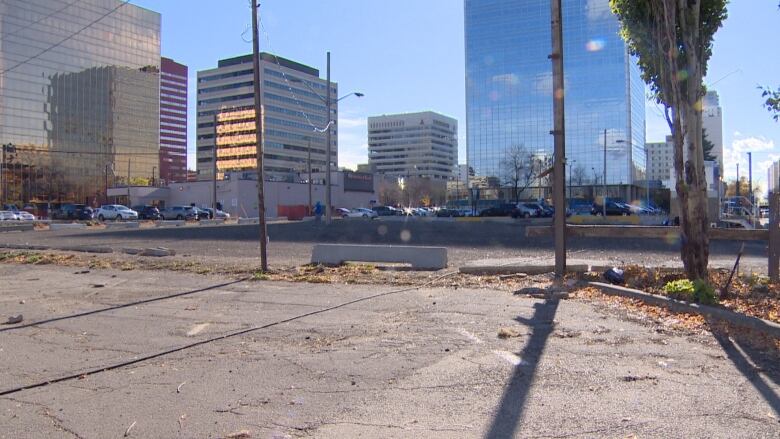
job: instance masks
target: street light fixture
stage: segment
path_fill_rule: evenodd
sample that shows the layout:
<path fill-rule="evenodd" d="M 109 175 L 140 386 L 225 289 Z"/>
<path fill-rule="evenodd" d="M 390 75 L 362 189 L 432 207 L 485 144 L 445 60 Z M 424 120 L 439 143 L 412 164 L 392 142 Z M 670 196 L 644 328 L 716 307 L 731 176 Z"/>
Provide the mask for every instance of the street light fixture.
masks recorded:
<path fill-rule="evenodd" d="M 331 80 L 330 57 L 330 52 L 327 52 L 327 93 L 325 97 L 322 96 L 307 83 L 299 78 L 292 77 L 287 80 L 293 83 L 301 83 L 306 87 L 326 105 L 326 115 L 327 125 L 323 130 L 327 133 L 326 162 L 326 224 L 330 224 L 332 220 L 331 191 L 331 141 L 332 126 L 337 122 L 332 119 L 332 105 L 333 101 L 331 97 Z M 336 103 L 344 99 L 353 95 L 359 98 L 366 96 L 362 93 L 358 92 L 352 92 L 335 100 Z"/>

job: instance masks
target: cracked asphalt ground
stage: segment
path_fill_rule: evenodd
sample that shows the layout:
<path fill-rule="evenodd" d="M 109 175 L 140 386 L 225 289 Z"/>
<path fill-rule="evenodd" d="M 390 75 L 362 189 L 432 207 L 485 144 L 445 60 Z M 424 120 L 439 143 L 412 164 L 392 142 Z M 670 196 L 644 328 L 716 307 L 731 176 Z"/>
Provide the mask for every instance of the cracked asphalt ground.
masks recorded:
<path fill-rule="evenodd" d="M 422 288 L 380 297 L 109 371 L 0 396 L 0 438 L 175 438 L 217 438 L 245 432 L 251 438 L 312 437 L 485 438 L 696 437 L 721 438 L 777 438 L 780 434 L 780 388 L 776 364 L 729 340 L 705 334 L 678 334 L 627 320 L 609 310 L 578 301 L 546 302 L 491 290 Z M 0 333 L 0 391 L 98 368 L 249 327 L 268 324 L 394 289 L 389 287 L 241 281 L 178 297 Z M 0 265 L 0 309 L 3 314 L 22 312 L 28 323 L 148 298 L 229 283 L 236 279 L 159 271 L 111 271 L 28 265 Z M 505 339 L 497 338 L 499 328 L 513 328 L 519 336 Z"/>

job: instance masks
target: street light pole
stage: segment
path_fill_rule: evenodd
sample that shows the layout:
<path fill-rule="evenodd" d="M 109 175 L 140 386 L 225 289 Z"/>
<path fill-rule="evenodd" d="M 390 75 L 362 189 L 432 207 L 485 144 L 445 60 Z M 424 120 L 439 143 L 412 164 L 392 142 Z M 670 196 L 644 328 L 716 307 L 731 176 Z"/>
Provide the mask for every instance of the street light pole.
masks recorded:
<path fill-rule="evenodd" d="M 606 209 L 607 187 L 607 129 L 604 130 L 603 161 L 603 179 L 602 210 L 603 217 L 606 218 Z"/>
<path fill-rule="evenodd" d="M 255 117 L 257 169 L 258 206 L 259 216 L 258 214 L 260 244 L 261 270 L 264 272 L 268 271 L 267 250 L 267 233 L 265 215 L 264 192 L 263 138 L 262 134 L 263 130 L 262 123 L 262 102 L 260 78 L 259 30 L 258 27 L 258 10 L 259 6 L 257 0 L 252 0 L 252 20 L 253 42 L 253 74 Z"/>

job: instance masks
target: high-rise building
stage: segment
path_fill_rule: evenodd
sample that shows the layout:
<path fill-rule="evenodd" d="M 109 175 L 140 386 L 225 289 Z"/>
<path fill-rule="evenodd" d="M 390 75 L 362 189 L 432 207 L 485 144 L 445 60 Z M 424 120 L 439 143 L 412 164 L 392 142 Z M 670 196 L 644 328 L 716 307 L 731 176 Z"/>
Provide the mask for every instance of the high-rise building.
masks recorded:
<path fill-rule="evenodd" d="M 379 174 L 395 176 L 420 177 L 445 180 L 454 178 L 454 168 L 457 163 L 457 120 L 431 111 L 425 112 L 385 115 L 368 118 L 368 133 L 369 165 Z"/>
<path fill-rule="evenodd" d="M 15 145 L 15 153 L 6 159 L 3 175 L 7 191 L 1 195 L 10 202 L 27 203 L 52 200 L 97 203 L 106 199 L 106 185 L 150 178 L 159 160 L 159 123 L 160 15 L 120 0 L 55 0 L 39 1 L 5 0 L 0 4 L 0 143 Z"/>
<path fill-rule="evenodd" d="M 187 181 L 187 107 L 188 67 L 163 56 L 161 60 L 160 95 L 160 155 L 159 178 L 167 182 Z"/>
<path fill-rule="evenodd" d="M 327 141 L 324 131 L 330 121 L 337 121 L 337 84 L 332 82 L 333 111 L 329 119 L 324 101 L 327 91 L 327 82 L 320 78 L 317 69 L 267 53 L 260 53 L 260 77 L 263 100 L 263 118 L 264 166 L 267 178 L 277 180 L 292 180 L 308 169 L 310 151 L 312 172 L 321 172 L 325 170 Z M 235 125 L 232 119 L 235 115 L 254 116 L 253 59 L 251 55 L 219 60 L 217 68 L 197 72 L 197 170 L 200 179 L 212 179 L 215 138 L 215 119 L 219 113 L 229 115 L 225 129 L 232 129 Z M 244 131 L 233 132 L 231 136 L 221 136 L 221 142 L 225 142 L 224 154 L 230 154 L 231 160 L 224 160 L 220 171 L 232 171 L 230 163 L 241 163 L 236 169 L 244 169 L 250 161 L 254 163 L 251 167 L 256 168 L 255 137 L 255 125 L 247 117 Z M 332 126 L 331 169 L 337 169 L 338 145 L 336 128 Z"/>
<path fill-rule="evenodd" d="M 540 157 L 550 157 L 553 150 L 553 96 L 551 54 L 551 13 L 549 0 L 465 0 L 466 96 L 467 122 L 467 162 L 477 175 L 506 181 L 508 155 L 517 150 Z M 645 87 L 636 60 L 629 55 L 626 44 L 619 35 L 620 23 L 610 9 L 608 0 L 572 0 L 563 2 L 563 31 L 564 51 L 566 155 L 568 168 L 575 176 L 596 174 L 603 183 L 605 148 L 606 152 L 606 180 L 609 185 L 630 185 L 645 179 Z"/>
<path fill-rule="evenodd" d="M 776 193 L 780 187 L 780 161 L 775 161 L 769 166 L 768 170 L 767 193 Z"/>
<path fill-rule="evenodd" d="M 704 136 L 713 144 L 712 155 L 717 158 L 719 169 L 723 169 L 723 133 L 722 110 L 719 100 L 719 94 L 715 91 L 708 91 L 703 99 L 702 118 Z"/>
<path fill-rule="evenodd" d="M 667 136 L 665 142 L 651 142 L 646 144 L 647 154 L 648 154 L 647 173 L 649 180 L 655 180 L 666 181 L 671 179 L 674 174 L 674 146 L 672 136 Z"/>

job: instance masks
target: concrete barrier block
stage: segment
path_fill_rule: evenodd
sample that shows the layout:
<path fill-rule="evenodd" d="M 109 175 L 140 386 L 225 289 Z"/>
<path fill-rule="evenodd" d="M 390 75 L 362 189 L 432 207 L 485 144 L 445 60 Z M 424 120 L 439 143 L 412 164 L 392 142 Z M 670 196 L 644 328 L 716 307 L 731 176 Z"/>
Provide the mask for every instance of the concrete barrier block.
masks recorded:
<path fill-rule="evenodd" d="M 238 220 L 238 224 L 259 224 L 259 218 L 239 218 Z"/>
<path fill-rule="evenodd" d="M 164 220 L 162 221 L 158 221 L 156 224 L 157 227 L 177 227 L 184 226 L 186 225 L 186 221 L 182 220 Z"/>
<path fill-rule="evenodd" d="M 84 229 L 87 227 L 86 224 L 76 223 L 53 223 L 49 225 L 50 230 L 54 230 L 75 229 Z"/>
<path fill-rule="evenodd" d="M 113 223 L 106 223 L 105 225 L 107 229 L 137 229 L 140 227 L 140 223 L 136 222 L 117 222 Z"/>
<path fill-rule="evenodd" d="M 447 249 L 442 247 L 399 246 L 383 245 L 322 244 L 317 244 L 313 246 L 311 263 L 340 264 L 346 262 L 378 262 L 407 263 L 417 269 L 438 270 L 447 267 Z"/>

